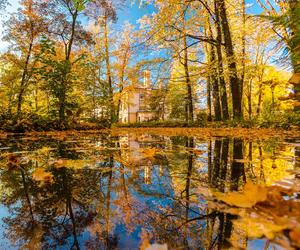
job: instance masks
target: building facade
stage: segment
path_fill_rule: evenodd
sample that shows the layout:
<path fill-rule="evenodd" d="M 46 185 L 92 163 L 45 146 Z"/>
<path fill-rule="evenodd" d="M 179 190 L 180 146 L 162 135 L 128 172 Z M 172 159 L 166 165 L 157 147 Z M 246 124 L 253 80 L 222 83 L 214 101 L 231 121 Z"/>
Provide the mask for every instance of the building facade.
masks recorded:
<path fill-rule="evenodd" d="M 138 85 L 139 84 L 134 84 L 125 88 L 124 89 L 121 94 L 120 100 L 119 123 L 130 123 L 143 122 L 151 120 L 156 119 L 157 115 L 157 111 L 151 110 L 147 101 L 151 96 L 151 95 L 154 90 L 151 86 L 151 76 L 149 71 L 144 71 L 144 81 L 142 86 Z"/>

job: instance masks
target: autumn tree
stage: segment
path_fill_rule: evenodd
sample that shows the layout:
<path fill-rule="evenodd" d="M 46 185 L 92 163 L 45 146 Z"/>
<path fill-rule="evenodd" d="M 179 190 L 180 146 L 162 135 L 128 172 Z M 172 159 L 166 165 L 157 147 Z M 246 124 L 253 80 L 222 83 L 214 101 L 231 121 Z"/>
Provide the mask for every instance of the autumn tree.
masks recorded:
<path fill-rule="evenodd" d="M 300 36 L 300 23 L 299 19 L 300 11 L 300 5 L 299 1 L 295 0 L 283 1 L 277 1 L 273 4 L 268 1 L 258 0 L 258 2 L 263 9 L 264 10 L 261 16 L 268 19 L 273 25 L 273 30 L 276 35 L 281 43 L 285 48 L 284 52 L 289 52 L 284 54 L 283 58 L 287 59 L 290 61 L 293 71 L 297 76 L 295 76 L 297 79 L 300 72 L 300 54 L 299 50 Z M 297 80 L 293 83 L 294 85 L 294 94 L 290 97 L 296 100 L 295 111 L 299 111 L 300 109 L 299 103 L 300 97 L 300 86 Z"/>
<path fill-rule="evenodd" d="M 110 47 L 111 45 L 109 35 L 110 37 L 110 33 L 109 26 L 111 21 L 116 21 L 117 17 L 115 6 L 112 2 L 108 1 L 103 1 L 97 0 L 91 2 L 88 7 L 87 14 L 98 26 L 102 28 L 103 39 L 102 43 L 104 44 L 104 53 L 106 72 L 106 78 L 108 93 L 109 110 L 110 122 L 111 123 L 115 122 L 116 118 L 114 98 L 113 99 L 114 93 L 114 89 L 111 60 L 111 52 Z"/>
<path fill-rule="evenodd" d="M 19 119 L 21 115 L 24 98 L 32 79 L 36 65 L 36 60 L 34 59 L 34 55 L 37 51 L 38 47 L 38 42 L 41 35 L 45 30 L 46 23 L 39 10 L 43 5 L 38 4 L 38 2 L 33 0 L 23 0 L 21 3 L 22 8 L 20 12 L 11 16 L 9 20 L 5 23 L 6 31 L 5 40 L 10 43 L 10 50 L 2 57 L 14 67 L 18 68 L 22 72 L 19 81 L 16 91 L 17 91 L 17 99 L 16 118 Z"/>

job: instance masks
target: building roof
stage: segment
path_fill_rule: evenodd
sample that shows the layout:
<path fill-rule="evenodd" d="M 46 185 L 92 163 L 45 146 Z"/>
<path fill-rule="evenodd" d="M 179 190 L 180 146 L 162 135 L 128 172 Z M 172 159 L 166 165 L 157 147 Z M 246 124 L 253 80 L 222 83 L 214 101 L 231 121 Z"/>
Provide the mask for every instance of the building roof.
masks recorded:
<path fill-rule="evenodd" d="M 160 90 L 157 88 L 155 88 L 151 86 L 149 88 L 147 87 L 143 87 L 145 86 L 131 84 L 131 85 L 124 87 L 125 88 L 121 91 L 124 93 L 124 92 L 128 92 L 138 90 L 150 91 L 153 90 Z"/>

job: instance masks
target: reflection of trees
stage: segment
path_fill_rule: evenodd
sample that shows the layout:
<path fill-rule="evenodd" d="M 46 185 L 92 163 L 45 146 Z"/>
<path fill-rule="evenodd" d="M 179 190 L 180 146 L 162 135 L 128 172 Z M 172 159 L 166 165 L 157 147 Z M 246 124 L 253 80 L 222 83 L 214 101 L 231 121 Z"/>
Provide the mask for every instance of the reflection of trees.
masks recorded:
<path fill-rule="evenodd" d="M 243 141 L 239 139 L 233 139 L 232 143 L 233 151 L 233 159 L 230 167 L 228 166 L 229 150 L 229 146 L 230 142 L 227 138 L 215 140 L 213 154 L 213 163 L 211 160 L 211 143 L 209 143 L 208 148 L 208 164 L 209 182 L 211 186 L 221 192 L 226 192 L 226 183 L 229 178 L 230 182 L 229 189 L 232 190 L 238 190 L 240 183 L 241 177 L 245 182 L 245 175 L 243 159 Z M 208 211 L 207 214 L 213 214 L 217 215 L 208 217 L 206 222 L 207 232 L 207 242 L 209 250 L 210 249 L 215 247 L 215 244 L 218 249 L 226 248 L 229 245 L 228 240 L 231 236 L 233 228 L 232 227 L 232 221 L 235 217 L 232 215 L 224 213 L 217 211 Z"/>
<path fill-rule="evenodd" d="M 233 216 L 214 209 L 208 209 L 206 201 L 198 189 L 208 187 L 220 192 L 239 190 L 248 178 L 263 178 L 264 170 L 270 163 L 262 159 L 270 156 L 265 153 L 264 145 L 250 142 L 246 144 L 240 139 L 219 138 L 206 142 L 190 137 L 172 137 L 166 144 L 158 137 L 153 144 L 148 136 L 145 143 L 140 137 L 141 147 L 155 147 L 160 149 L 158 154 L 152 157 L 145 157 L 131 165 L 121 161 L 123 152 L 130 152 L 128 148 L 118 143 L 118 138 L 109 136 L 105 138 L 87 138 L 77 141 L 73 139 L 49 140 L 38 144 L 21 142 L 14 146 L 14 150 L 35 150 L 47 146 L 55 149 L 46 153 L 27 154 L 28 161 L 13 171 L 1 171 L 2 188 L 7 191 L 2 198 L 4 205 L 9 206 L 12 212 L 5 220 L 11 240 L 17 240 L 17 246 L 35 244 L 47 249 L 63 247 L 68 248 L 106 249 L 121 248 L 125 237 L 139 241 L 137 234 L 142 230 L 149 236 L 150 242 L 167 243 L 170 248 L 191 249 L 197 248 L 218 249 L 229 247 L 229 241 L 238 231 L 232 224 Z M 38 167 L 42 167 L 53 173 L 53 183 L 42 184 L 32 180 L 32 171 Z M 49 159 L 71 159 L 67 168 L 62 161 L 59 166 L 49 163 Z M 92 167 L 81 164 L 70 166 L 70 162 L 85 162 L 91 158 L 95 159 Z M 267 152 L 274 152 L 274 143 L 267 148 Z M 201 155 L 203 148 L 207 151 L 207 160 L 205 153 Z M 91 144 L 98 145 L 90 149 Z M 256 159 L 260 159 L 257 163 L 253 163 Z M 249 161 L 245 161 L 247 156 Z"/>
<path fill-rule="evenodd" d="M 243 158 L 243 140 L 241 139 L 234 138 L 233 141 L 233 161 L 231 167 L 231 183 L 230 187 L 231 191 L 236 191 L 237 189 L 238 191 L 240 178 L 242 178 L 245 183 L 246 181 L 246 177 L 244 169 L 244 163 L 242 162 Z"/>
<path fill-rule="evenodd" d="M 45 248 L 55 248 L 59 246 L 69 245 L 72 249 L 79 249 L 80 246 L 78 237 L 92 221 L 96 214 L 95 208 L 92 203 L 96 200 L 103 200 L 102 194 L 99 190 L 99 180 L 101 173 L 93 170 L 85 169 L 75 170 L 63 167 L 58 168 L 50 167 L 49 170 L 53 175 L 54 183 L 43 184 L 35 182 L 27 171 L 38 166 L 36 161 L 33 167 L 33 161 L 29 160 L 27 164 L 23 164 L 13 171 L 8 171 L 1 174 L 1 181 L 4 183 L 6 190 L 12 190 L 1 200 L 4 204 L 10 207 L 12 212 L 10 216 L 4 219 L 6 224 L 9 238 L 18 245 L 23 246 L 31 244 L 34 242 Z M 74 159 L 78 153 L 74 151 L 72 156 L 70 150 L 64 152 L 64 147 L 58 147 L 57 155 L 62 158 L 70 157 Z"/>

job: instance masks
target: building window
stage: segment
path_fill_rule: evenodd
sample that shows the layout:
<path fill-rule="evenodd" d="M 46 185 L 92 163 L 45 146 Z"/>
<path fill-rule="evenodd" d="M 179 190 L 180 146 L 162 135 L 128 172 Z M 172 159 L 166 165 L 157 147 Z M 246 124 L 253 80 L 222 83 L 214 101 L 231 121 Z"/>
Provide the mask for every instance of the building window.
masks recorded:
<path fill-rule="evenodd" d="M 140 94 L 140 98 L 139 102 L 140 106 L 139 108 L 142 110 L 143 109 L 145 109 L 145 95 L 144 94 Z"/>

